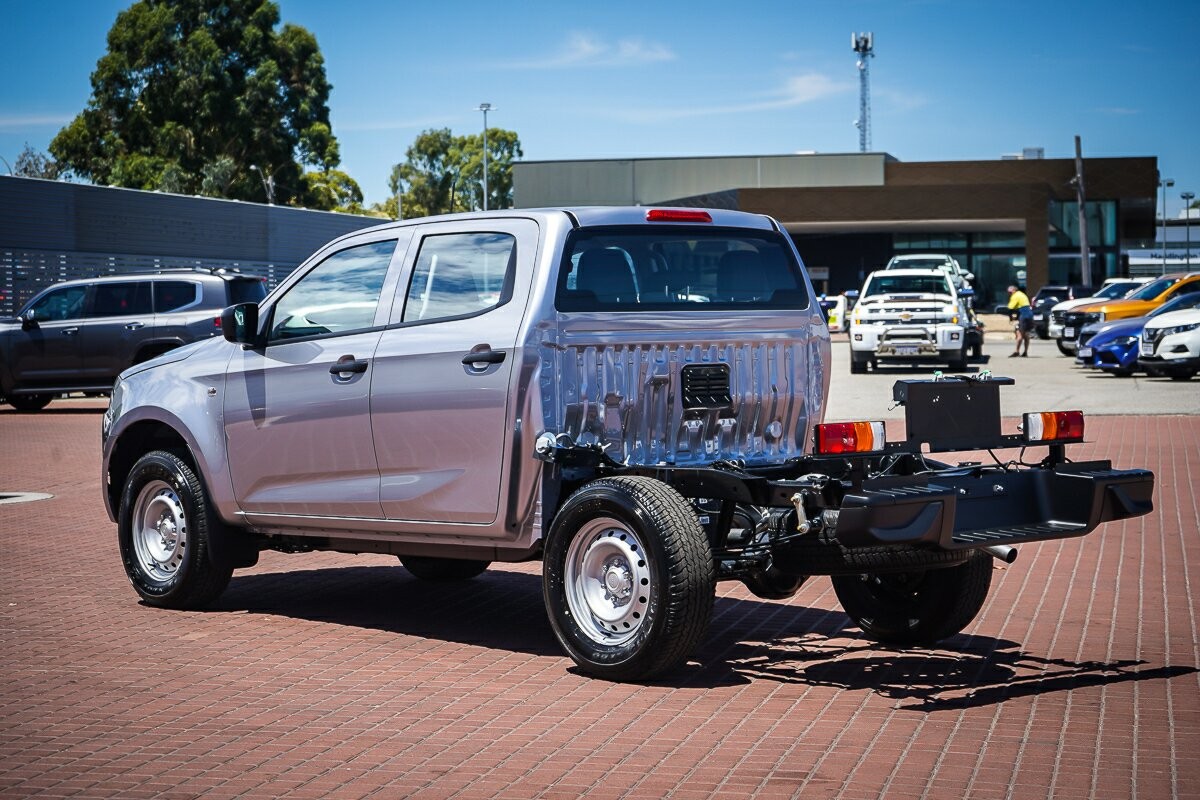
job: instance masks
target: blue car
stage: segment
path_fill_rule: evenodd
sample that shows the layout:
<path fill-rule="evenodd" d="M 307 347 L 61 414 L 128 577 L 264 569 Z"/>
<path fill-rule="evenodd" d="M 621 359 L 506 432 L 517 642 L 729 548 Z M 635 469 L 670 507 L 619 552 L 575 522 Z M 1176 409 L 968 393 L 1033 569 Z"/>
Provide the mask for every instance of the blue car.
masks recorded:
<path fill-rule="evenodd" d="M 1145 316 L 1118 320 L 1106 323 L 1094 323 L 1086 326 L 1081 330 L 1076 358 L 1076 365 L 1096 368 L 1117 376 L 1126 377 L 1132 375 L 1138 368 L 1138 341 L 1147 320 L 1161 314 L 1200 306 L 1200 291 L 1185 295 L 1181 295 L 1164 304 Z"/>

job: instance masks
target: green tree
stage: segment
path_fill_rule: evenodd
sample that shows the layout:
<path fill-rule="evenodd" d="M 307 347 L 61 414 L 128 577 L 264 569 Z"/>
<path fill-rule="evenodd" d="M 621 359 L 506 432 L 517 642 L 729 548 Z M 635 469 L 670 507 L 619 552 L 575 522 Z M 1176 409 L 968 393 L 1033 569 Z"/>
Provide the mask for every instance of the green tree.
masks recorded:
<path fill-rule="evenodd" d="M 18 176 L 55 180 L 59 178 L 61 172 L 59 166 L 55 161 L 26 143 L 24 148 L 17 157 L 13 169 L 13 173 Z"/>
<path fill-rule="evenodd" d="M 356 181 L 343 171 L 332 169 L 326 171 L 306 173 L 304 177 L 306 185 L 306 207 L 324 210 L 348 211 L 357 214 L 363 200 L 362 192 Z"/>
<path fill-rule="evenodd" d="M 388 182 L 393 196 L 401 195 L 403 217 L 409 218 L 482 208 L 482 188 L 483 158 L 482 135 L 454 136 L 448 128 L 423 131 L 405 152 L 406 161 L 393 166 Z M 512 206 L 512 162 L 523 155 L 516 132 L 495 128 L 488 128 L 488 208 L 507 208 Z M 388 208 L 394 211 L 395 203 L 394 198 L 378 209 Z"/>
<path fill-rule="evenodd" d="M 248 168 L 254 164 L 274 178 L 277 203 L 302 202 L 311 188 L 303 173 L 306 163 L 327 173 L 340 163 L 339 149 L 329 123 L 328 99 L 330 90 L 316 38 L 302 27 L 280 24 L 279 6 L 271 0 L 139 0 L 118 16 L 108 35 L 108 49 L 91 76 L 92 94 L 85 109 L 54 138 L 49 150 L 63 166 L 96 183 L 214 195 L 262 202 L 266 199 L 259 175 Z"/>

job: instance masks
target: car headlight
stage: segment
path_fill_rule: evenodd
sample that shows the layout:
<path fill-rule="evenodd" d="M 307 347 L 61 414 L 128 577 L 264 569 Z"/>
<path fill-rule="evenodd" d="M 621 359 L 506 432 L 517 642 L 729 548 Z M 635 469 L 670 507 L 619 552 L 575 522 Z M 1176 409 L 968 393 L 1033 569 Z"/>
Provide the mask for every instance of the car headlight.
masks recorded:
<path fill-rule="evenodd" d="M 1139 341 L 1137 336 L 1125 336 L 1123 337 L 1118 337 L 1112 341 L 1113 344 L 1121 346 L 1130 346 L 1135 344 Z"/>
<path fill-rule="evenodd" d="M 1163 336 L 1191 331 L 1200 328 L 1200 322 L 1195 323 L 1169 327 L 1160 330 Z"/>

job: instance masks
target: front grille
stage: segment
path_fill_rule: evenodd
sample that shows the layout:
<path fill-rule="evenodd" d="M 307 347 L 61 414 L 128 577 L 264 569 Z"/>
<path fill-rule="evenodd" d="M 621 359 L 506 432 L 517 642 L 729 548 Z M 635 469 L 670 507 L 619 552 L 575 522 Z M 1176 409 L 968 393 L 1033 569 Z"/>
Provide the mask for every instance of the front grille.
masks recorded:
<path fill-rule="evenodd" d="M 1100 314 L 1097 312 L 1081 313 L 1067 312 L 1064 316 L 1064 324 L 1073 327 L 1080 327 L 1100 320 Z"/>
<path fill-rule="evenodd" d="M 732 400 L 730 392 L 730 372 L 727 364 L 694 364 L 684 366 L 681 373 L 681 383 L 682 401 L 684 409 L 709 409 L 728 408 L 732 406 Z"/>
<path fill-rule="evenodd" d="M 1094 336 L 1096 332 L 1080 332 L 1078 337 L 1079 345 L 1082 346 L 1086 345 Z"/>
<path fill-rule="evenodd" d="M 1051 313 L 1051 317 L 1054 323 L 1058 325 L 1063 325 L 1065 322 L 1067 316 L 1067 312 L 1063 311 L 1057 311 Z"/>

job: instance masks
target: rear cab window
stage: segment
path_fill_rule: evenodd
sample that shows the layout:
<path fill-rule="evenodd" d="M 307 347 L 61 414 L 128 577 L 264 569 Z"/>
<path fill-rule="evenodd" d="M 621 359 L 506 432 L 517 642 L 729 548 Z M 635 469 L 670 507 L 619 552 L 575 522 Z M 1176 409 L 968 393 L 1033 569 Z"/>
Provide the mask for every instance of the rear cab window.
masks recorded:
<path fill-rule="evenodd" d="M 556 286 L 555 308 L 561 311 L 688 311 L 805 309 L 810 301 L 801 269 L 787 240 L 774 232 L 721 228 L 627 226 L 583 229 L 573 233 L 568 243 Z"/>

